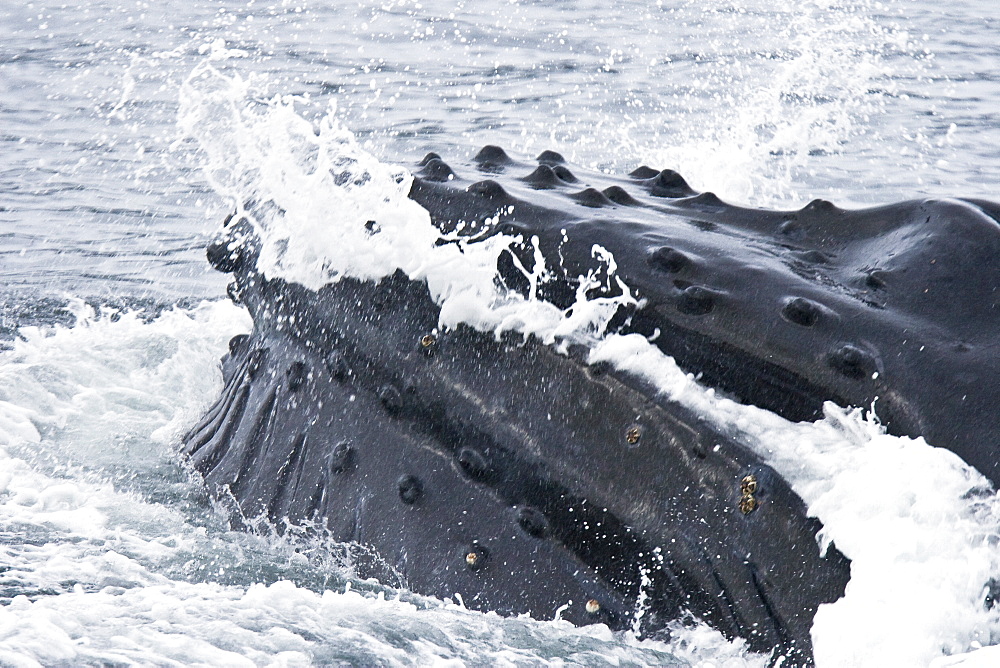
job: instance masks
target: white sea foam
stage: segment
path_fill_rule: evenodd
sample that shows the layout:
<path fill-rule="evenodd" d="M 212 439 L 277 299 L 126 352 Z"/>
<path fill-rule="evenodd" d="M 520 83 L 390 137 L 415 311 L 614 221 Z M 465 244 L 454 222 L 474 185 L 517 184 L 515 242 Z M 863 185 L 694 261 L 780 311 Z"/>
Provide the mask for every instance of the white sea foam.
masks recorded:
<path fill-rule="evenodd" d="M 471 612 L 452 604 L 421 608 L 399 600 L 362 595 L 351 591 L 317 593 L 283 580 L 270 585 L 258 584 L 242 587 L 169 582 L 128 589 L 109 587 L 89 594 L 81 590 L 32 603 L 21 596 L 0 612 L 0 661 L 15 666 L 110 662 L 141 665 L 302 666 L 338 664 L 404 666 L 462 666 L 469 665 L 530 666 L 552 665 L 548 657 L 558 656 L 565 665 L 680 665 L 661 644 L 618 639 L 602 627 L 577 628 L 565 622 L 540 623 Z"/>

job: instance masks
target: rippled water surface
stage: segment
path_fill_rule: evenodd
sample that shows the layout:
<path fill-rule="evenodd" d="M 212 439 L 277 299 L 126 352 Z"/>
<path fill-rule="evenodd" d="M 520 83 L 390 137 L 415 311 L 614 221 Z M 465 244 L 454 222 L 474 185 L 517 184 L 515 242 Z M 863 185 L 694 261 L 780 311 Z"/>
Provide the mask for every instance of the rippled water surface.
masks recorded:
<path fill-rule="evenodd" d="M 88 3 L 84 8 L 42 3 L 8 3 L 1 9 L 0 96 L 3 279 L 6 286 L 99 295 L 148 293 L 174 297 L 217 294 L 221 280 L 208 275 L 199 250 L 226 205 L 214 197 L 176 126 L 180 87 L 195 65 L 208 59 L 256 84 L 257 96 L 295 95 L 318 115 L 334 102 L 345 125 L 386 161 L 413 161 L 429 150 L 464 158 L 488 142 L 528 155 L 553 147 L 579 163 L 626 171 L 643 162 L 678 169 L 696 186 L 740 202 L 788 207 L 821 196 L 849 205 L 925 196 L 992 196 L 1000 167 L 996 22 L 988 2 L 751 2 L 734 3 L 675 2 L 620 4 L 582 2 L 462 3 L 311 4 L 242 2 Z"/>
<path fill-rule="evenodd" d="M 232 204 L 213 177 L 197 134 L 180 123 L 199 72 L 245 87 L 245 100 L 264 109 L 281 95 L 301 118 L 317 122 L 331 112 L 380 161 L 411 165 L 430 150 L 461 163 L 489 142 L 525 158 L 551 148 L 579 164 L 622 173 L 642 164 L 679 170 L 693 186 L 738 203 L 790 209 L 820 196 L 853 207 L 919 197 L 1000 197 L 1000 18 L 992 2 L 773 0 L 603 3 L 590 1 L 474 3 L 203 2 L 2 3 L 0 11 L 0 325 L 6 350 L 0 358 L 0 570 L 0 662 L 13 665 L 146 664 L 470 663 L 664 664 L 677 661 L 763 666 L 766 662 L 704 629 L 678 633 L 672 643 L 648 641 L 552 622 L 505 620 L 355 580 L 337 546 L 231 533 L 173 454 L 180 435 L 215 396 L 222 380 L 210 374 L 229 337 L 250 327 L 246 314 L 222 301 L 226 281 L 204 261 L 204 245 Z M 971 627 L 936 625 L 943 653 L 959 653 L 990 643 L 1000 626 Z M 885 637 L 903 639 L 886 619 Z"/>

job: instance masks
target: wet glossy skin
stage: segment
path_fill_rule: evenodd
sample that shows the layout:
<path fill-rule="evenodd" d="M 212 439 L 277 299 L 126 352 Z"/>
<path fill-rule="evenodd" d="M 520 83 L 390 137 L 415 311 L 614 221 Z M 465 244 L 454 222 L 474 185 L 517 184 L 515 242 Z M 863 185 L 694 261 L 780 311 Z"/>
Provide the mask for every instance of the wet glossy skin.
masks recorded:
<path fill-rule="evenodd" d="M 500 210 L 500 226 L 539 238 L 544 256 L 564 258 L 563 278 L 548 285 L 545 293 L 555 302 L 569 305 L 575 288 L 573 278 L 595 266 L 591 250 L 596 243 L 614 253 L 619 276 L 647 302 L 621 330 L 655 335 L 657 345 L 688 371 L 701 374 L 704 382 L 795 421 L 819 418 L 823 401 L 868 408 L 875 399 L 876 412 L 891 434 L 925 437 L 930 444 L 951 449 L 997 484 L 1000 479 L 998 399 L 1000 395 L 1000 261 L 1000 205 L 982 200 L 923 200 L 849 212 L 819 199 L 797 211 L 781 212 L 741 208 L 724 203 L 710 193 L 697 194 L 674 172 L 640 168 L 625 178 L 568 168 L 557 154 L 543 154 L 530 163 L 514 161 L 496 147 L 488 147 L 452 179 L 441 181 L 443 162 L 431 156 L 418 174 L 411 196 L 428 209 L 440 227 Z M 513 288 L 523 281 L 511 267 L 500 266 Z"/>

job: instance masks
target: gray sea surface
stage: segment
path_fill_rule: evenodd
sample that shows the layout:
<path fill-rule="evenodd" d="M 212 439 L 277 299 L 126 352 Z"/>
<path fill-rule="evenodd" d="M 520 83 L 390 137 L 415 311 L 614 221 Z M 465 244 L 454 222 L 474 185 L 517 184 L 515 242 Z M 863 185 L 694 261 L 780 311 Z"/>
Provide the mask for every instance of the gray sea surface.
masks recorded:
<path fill-rule="evenodd" d="M 678 170 L 694 186 L 735 203 L 792 209 L 818 197 L 852 208 L 926 197 L 1000 197 L 1000 11 L 988 0 L 805 0 L 660 1 L 526 0 L 489 3 L 451 2 L 96 1 L 92 2 L 0 2 L 0 338 L 7 349 L 0 372 L 0 444 L 8 451 L 0 471 L 3 510 L 0 516 L 0 663 L 15 665 L 307 665 L 311 663 L 496 665 L 662 665 L 677 661 L 763 665 L 767 661 L 709 633 L 670 645 L 550 622 L 501 619 L 353 579 L 339 546 L 231 532 L 173 454 L 179 436 L 218 391 L 217 378 L 203 378 L 231 335 L 249 326 L 231 306 L 199 302 L 224 297 L 226 278 L 208 267 L 204 246 L 233 205 L 210 186 L 198 146 L 178 125 L 185 82 L 205 63 L 248 83 L 262 106 L 273 96 L 291 96 L 298 113 L 317 122 L 331 110 L 379 160 L 411 166 L 429 150 L 462 162 L 490 143 L 524 158 L 552 148 L 577 164 L 622 173 L 643 164 Z M 50 336 L 52 325 L 83 323 Z"/>
<path fill-rule="evenodd" d="M 848 206 L 931 196 L 993 197 L 1000 168 L 998 15 L 990 2 L 869 1 L 842 3 L 751 0 L 747 2 L 535 2 L 473 3 L 403 2 L 369 3 L 166 2 L 4 3 L 0 10 L 0 222 L 3 289 L 91 296 L 152 295 L 165 300 L 219 294 L 222 283 L 202 261 L 202 247 L 228 204 L 214 197 L 176 125 L 180 86 L 216 43 L 241 54 L 224 65 L 244 77 L 261 77 L 274 95 L 297 95 L 319 115 L 334 101 L 345 124 L 385 161 L 411 163 L 429 151 L 464 159 L 489 142 L 526 156 L 551 147 L 578 163 L 619 171 L 646 163 L 678 170 L 698 188 L 740 203 L 792 207 L 820 196 Z"/>

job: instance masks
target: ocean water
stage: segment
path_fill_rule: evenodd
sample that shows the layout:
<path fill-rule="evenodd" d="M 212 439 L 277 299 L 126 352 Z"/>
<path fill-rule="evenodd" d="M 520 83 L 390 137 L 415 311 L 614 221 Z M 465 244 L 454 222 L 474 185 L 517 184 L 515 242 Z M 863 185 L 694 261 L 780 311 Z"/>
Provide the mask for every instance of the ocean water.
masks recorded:
<path fill-rule="evenodd" d="M 316 269 L 330 261 L 347 273 L 376 276 L 419 256 L 424 276 L 443 295 L 489 284 L 489 257 L 470 258 L 461 271 L 424 250 L 425 219 L 394 190 L 395 174 L 430 150 L 462 161 L 490 142 L 524 157 L 552 148 L 578 164 L 622 173 L 644 163 L 680 170 L 693 186 L 737 203 L 791 209 L 819 196 L 852 207 L 920 197 L 1000 197 L 1000 45 L 993 3 L 908 1 L 588 2 L 247 2 L 4 3 L 0 8 L 0 587 L 0 665 L 668 665 L 765 666 L 769 661 L 703 626 L 678 627 L 670 640 L 641 640 L 597 626 L 579 629 L 558 620 L 505 619 L 354 578 L 343 546 L 294 534 L 233 532 L 175 454 L 179 439 L 222 388 L 217 362 L 232 335 L 249 330 L 249 316 L 224 299 L 226 278 L 209 270 L 202 250 L 226 213 L 248 196 L 268 193 L 288 214 L 261 230 L 279 251 L 266 257 L 270 270 L 314 286 L 328 279 Z M 715 396 L 642 341 L 612 336 L 593 343 L 592 357 L 630 368 L 728 428 L 739 429 L 791 483 L 854 565 L 846 598 L 819 611 L 813 633 L 819 665 L 997 665 L 1000 615 L 988 605 L 988 581 L 1000 577 L 1000 510 L 995 493 L 957 457 L 923 442 L 886 436 L 865 411 L 829 406 L 824 420 L 801 426 Z M 392 244 L 339 255 L 351 225 L 381 205 L 402 222 Z M 321 176 L 323 160 L 349 160 L 377 177 L 365 189 L 345 190 Z M 450 305 L 448 318 L 493 327 L 512 319 L 473 300 Z M 518 325 L 546 337 L 566 323 L 536 303 L 516 312 Z M 581 329 L 602 322 L 607 305 L 591 304 Z"/>

